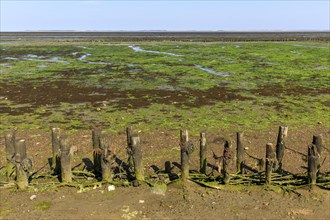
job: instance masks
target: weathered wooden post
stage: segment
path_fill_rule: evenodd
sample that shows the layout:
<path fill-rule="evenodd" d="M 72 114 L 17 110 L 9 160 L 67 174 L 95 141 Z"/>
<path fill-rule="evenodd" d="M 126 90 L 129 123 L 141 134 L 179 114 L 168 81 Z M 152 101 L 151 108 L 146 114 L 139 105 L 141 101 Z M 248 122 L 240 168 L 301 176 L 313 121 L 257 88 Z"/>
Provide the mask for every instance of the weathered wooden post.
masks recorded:
<path fill-rule="evenodd" d="M 61 181 L 67 183 L 71 183 L 72 181 L 71 162 L 72 153 L 71 151 L 71 147 L 69 144 L 68 138 L 66 135 L 62 135 L 60 138 L 60 142 L 59 140 L 61 154 L 60 158 L 61 166 Z"/>
<path fill-rule="evenodd" d="M 100 138 L 102 131 L 100 128 L 94 128 L 92 131 L 92 135 L 93 149 L 93 153 L 94 173 L 97 175 L 101 175 L 102 171 L 101 170 L 101 155 L 100 142 Z"/>
<path fill-rule="evenodd" d="M 111 152 L 110 147 L 110 141 L 106 134 L 101 134 L 100 139 L 101 157 L 101 162 L 102 176 L 102 180 L 105 181 L 112 181 L 113 177 L 112 169 L 112 165 L 114 162 L 115 158 L 113 152 Z"/>
<path fill-rule="evenodd" d="M 189 142 L 188 131 L 189 130 L 180 130 L 180 139 L 181 157 L 181 180 L 185 182 L 189 177 L 189 164 L 190 154 L 193 152 L 194 148 L 193 144 L 190 140 Z"/>
<path fill-rule="evenodd" d="M 6 160 L 6 173 L 7 179 L 9 182 L 10 176 L 10 175 L 14 169 L 13 170 L 14 166 L 13 163 L 13 159 L 15 155 L 15 144 L 16 134 L 16 130 L 13 130 L 12 132 L 5 135 L 5 142 Z"/>
<path fill-rule="evenodd" d="M 312 142 L 316 147 L 319 155 L 321 158 L 322 153 L 323 143 L 324 142 L 323 139 L 323 135 L 321 134 L 317 135 L 313 135 L 313 142 Z"/>
<path fill-rule="evenodd" d="M 242 132 L 237 132 L 237 140 L 236 145 L 237 143 L 236 152 L 236 170 L 242 174 L 243 174 L 242 166 L 244 159 L 244 148 L 242 142 L 243 137 L 244 133 Z"/>
<path fill-rule="evenodd" d="M 313 143 L 316 147 L 318 153 L 317 168 L 318 168 L 317 175 L 319 174 L 320 170 L 320 166 L 322 153 L 323 143 L 324 142 L 323 139 L 323 135 L 321 134 L 317 135 L 313 135 L 313 138 L 312 145 Z"/>
<path fill-rule="evenodd" d="M 207 161 L 206 156 L 206 135 L 205 131 L 202 131 L 200 134 L 200 171 L 202 174 L 206 174 Z"/>
<path fill-rule="evenodd" d="M 30 165 L 26 155 L 26 146 L 25 139 L 20 139 L 15 142 L 15 155 L 16 175 L 16 182 L 18 189 L 23 190 L 27 188 L 28 186 L 28 174 L 30 167 Z"/>
<path fill-rule="evenodd" d="M 132 127 L 131 126 L 127 126 L 129 127 L 126 127 L 127 142 L 127 145 L 130 146 L 131 140 L 132 131 Z"/>
<path fill-rule="evenodd" d="M 229 169 L 229 165 L 231 164 L 233 158 L 233 154 L 231 141 L 227 140 L 226 140 L 224 145 L 223 160 L 223 168 L 224 182 L 225 184 L 229 183 L 230 179 Z"/>
<path fill-rule="evenodd" d="M 272 143 L 267 143 L 266 146 L 266 171 L 265 175 L 266 179 L 266 184 L 271 184 L 271 178 L 272 172 L 274 165 L 276 162 L 276 153 L 274 147 Z"/>
<path fill-rule="evenodd" d="M 130 143 L 131 149 L 134 165 L 135 178 L 136 178 L 138 184 L 140 184 L 140 182 L 144 181 L 144 170 L 142 160 L 142 151 L 140 143 L 140 137 L 136 134 L 132 134 L 130 137 Z"/>
<path fill-rule="evenodd" d="M 309 183 L 310 183 L 312 187 L 316 184 L 317 176 L 319 165 L 319 154 L 317 150 L 317 147 L 313 144 L 312 144 L 308 146 L 308 173 Z"/>
<path fill-rule="evenodd" d="M 288 128 L 287 126 L 280 126 L 279 129 L 277 141 L 276 148 L 276 157 L 278 165 L 278 171 L 281 172 L 282 172 L 282 162 L 284 155 L 285 147 L 285 140 L 287 136 Z"/>
<path fill-rule="evenodd" d="M 60 146 L 59 142 L 60 138 L 60 128 L 53 128 L 51 129 L 52 135 L 52 162 L 51 169 L 55 175 L 59 174 L 60 172 Z"/>
<path fill-rule="evenodd" d="M 128 157 L 127 161 L 128 165 L 130 171 L 133 171 L 134 169 L 134 163 L 132 154 L 131 149 L 131 142 L 132 128 L 133 127 L 130 126 L 126 127 L 127 143 L 127 151 Z"/>

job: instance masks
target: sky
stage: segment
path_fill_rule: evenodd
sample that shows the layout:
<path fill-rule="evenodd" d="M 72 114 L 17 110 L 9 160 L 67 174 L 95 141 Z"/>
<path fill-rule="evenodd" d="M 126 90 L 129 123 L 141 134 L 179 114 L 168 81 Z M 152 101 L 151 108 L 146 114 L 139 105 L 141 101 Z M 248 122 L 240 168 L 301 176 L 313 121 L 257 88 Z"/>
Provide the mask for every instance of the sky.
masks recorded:
<path fill-rule="evenodd" d="M 192 30 L 207 31 L 205 30 L 216 31 L 220 30 L 227 31 L 273 31 L 288 31 L 307 30 L 314 31 L 321 30 L 330 31 L 330 0 L 257 0 L 253 1 L 247 0 L 238 0 L 226 1 L 222 0 L 204 1 L 193 1 L 157 0 L 141 1 L 137 0 L 125 1 L 103 0 L 97 1 L 77 0 L 73 1 L 55 0 L 42 0 L 36 1 L 22 0 L 18 1 L 12 0 L 0 0 L 1 6 L 0 31 L 74 30 L 79 31 L 115 31 L 124 30 L 128 31 L 151 30 L 185 31 Z"/>

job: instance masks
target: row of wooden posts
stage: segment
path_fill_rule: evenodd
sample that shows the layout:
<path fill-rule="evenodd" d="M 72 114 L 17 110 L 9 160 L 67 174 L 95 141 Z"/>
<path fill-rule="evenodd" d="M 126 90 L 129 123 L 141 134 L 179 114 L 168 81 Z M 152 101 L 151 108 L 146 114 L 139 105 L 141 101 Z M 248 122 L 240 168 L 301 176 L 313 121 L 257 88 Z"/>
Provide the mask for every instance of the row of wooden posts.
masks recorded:
<path fill-rule="evenodd" d="M 29 177 L 29 172 L 32 166 L 31 160 L 27 158 L 26 149 L 26 144 L 24 139 L 16 139 L 16 132 L 15 130 L 5 136 L 5 141 L 7 162 L 7 177 L 9 178 L 14 162 L 16 173 L 16 184 L 19 189 L 24 189 L 28 187 Z M 113 169 L 116 157 L 115 153 L 110 146 L 109 136 L 102 132 L 101 128 L 96 128 L 92 130 L 94 174 L 102 177 L 102 180 L 111 182 L 114 176 Z M 51 169 L 54 175 L 59 175 L 62 182 L 68 183 L 72 182 L 72 168 L 71 164 L 73 152 L 73 149 L 68 141 L 68 136 L 62 135 L 59 128 L 52 128 L 52 158 Z M 271 184 L 271 177 L 274 170 L 282 172 L 283 158 L 286 147 L 285 142 L 287 135 L 288 127 L 284 126 L 280 126 L 276 146 L 270 143 L 266 143 L 266 155 L 265 184 Z M 243 169 L 245 163 L 244 159 L 245 151 L 242 141 L 243 137 L 243 132 L 237 132 L 236 149 L 236 157 L 230 141 L 225 141 L 223 155 L 219 157 L 222 163 L 222 167 L 224 183 L 227 184 L 230 180 L 230 174 L 228 170 L 228 165 L 236 160 L 236 166 L 237 172 L 244 174 Z M 127 144 L 128 164 L 134 173 L 136 183 L 144 182 L 144 174 L 141 144 L 139 134 L 133 133 L 131 127 L 126 127 L 127 139 Z M 310 184 L 315 184 L 320 166 L 320 160 L 323 144 L 323 140 L 322 135 L 314 135 L 312 143 L 308 147 L 308 178 Z M 191 154 L 194 150 L 194 144 L 189 139 L 187 130 L 180 130 L 181 178 L 185 182 L 189 177 L 189 162 Z M 200 146 L 200 173 L 206 174 L 207 160 L 206 156 L 207 148 L 206 134 L 203 130 L 200 134 L 199 144 Z M 171 162 L 167 161 L 165 164 L 165 173 L 171 173 Z"/>

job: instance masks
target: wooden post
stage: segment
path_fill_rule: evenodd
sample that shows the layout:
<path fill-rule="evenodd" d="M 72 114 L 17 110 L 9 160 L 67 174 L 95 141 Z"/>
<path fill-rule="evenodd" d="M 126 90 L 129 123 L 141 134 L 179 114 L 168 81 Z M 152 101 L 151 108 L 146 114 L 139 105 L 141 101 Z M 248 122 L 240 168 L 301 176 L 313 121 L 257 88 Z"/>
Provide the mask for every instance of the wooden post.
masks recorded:
<path fill-rule="evenodd" d="M 200 171 L 202 174 L 206 174 L 207 161 L 206 156 L 206 135 L 205 131 L 202 131 L 200 134 Z"/>
<path fill-rule="evenodd" d="M 97 175 L 101 175 L 102 171 L 101 170 L 101 155 L 100 142 L 100 138 L 102 131 L 100 128 L 94 128 L 92 131 L 93 150 L 93 151 L 94 173 Z"/>
<path fill-rule="evenodd" d="M 132 131 L 132 127 L 131 126 L 127 126 L 129 127 L 126 127 L 127 142 L 127 146 L 130 146 L 131 140 Z"/>
<path fill-rule="evenodd" d="M 101 157 L 101 162 L 102 176 L 102 180 L 105 181 L 111 182 L 113 178 L 112 168 L 112 164 L 113 164 L 115 159 L 114 156 L 113 152 L 111 152 L 110 147 L 110 141 L 108 137 L 104 134 L 101 134 L 100 139 Z"/>
<path fill-rule="evenodd" d="M 316 161 L 317 163 L 317 169 L 318 167 L 317 175 L 319 174 L 320 170 L 320 166 L 322 153 L 323 143 L 323 135 L 321 134 L 317 135 L 313 135 L 313 142 L 312 142 L 316 147 L 318 154 L 318 160 Z"/>
<path fill-rule="evenodd" d="M 60 128 L 53 128 L 51 129 L 52 135 L 52 163 L 51 168 L 54 174 L 56 175 L 60 173 L 60 146 L 59 142 L 60 136 Z"/>
<path fill-rule="evenodd" d="M 5 135 L 5 142 L 6 160 L 6 173 L 7 179 L 9 182 L 10 176 L 10 175 L 14 169 L 13 161 L 14 161 L 13 159 L 15 155 L 15 144 L 16 134 L 16 130 L 13 130 L 12 132 Z"/>
<path fill-rule="evenodd" d="M 142 150 L 140 144 L 140 137 L 136 134 L 134 134 L 130 136 L 130 138 L 131 150 L 133 158 L 134 166 L 135 177 L 138 183 L 139 185 L 141 181 L 144 181 L 144 170 L 142 160 Z"/>
<path fill-rule="evenodd" d="M 278 171 L 281 172 L 282 172 L 282 161 L 284 156 L 285 146 L 285 138 L 287 137 L 288 127 L 286 126 L 280 126 L 279 129 L 277 141 L 276 148 L 276 157 L 278 165 Z"/>
<path fill-rule="evenodd" d="M 189 178 L 189 143 L 188 130 L 180 130 L 180 139 L 181 157 L 181 178 L 184 182 L 185 181 Z"/>
<path fill-rule="evenodd" d="M 242 142 L 243 137 L 244 133 L 242 132 L 237 132 L 237 140 L 236 145 L 237 143 L 236 152 L 236 168 L 237 172 L 241 172 L 239 173 L 243 174 L 242 169 L 242 165 L 244 158 L 244 148 Z"/>
<path fill-rule="evenodd" d="M 319 153 L 318 153 L 316 145 L 312 144 L 308 146 L 308 174 L 309 182 L 312 186 L 316 184 L 317 175 L 319 166 Z"/>
<path fill-rule="evenodd" d="M 25 139 L 20 139 L 15 142 L 15 155 L 16 175 L 16 182 L 18 189 L 23 190 L 27 188 L 28 186 L 28 176 L 29 168 L 27 165 L 26 150 L 26 146 Z"/>
<path fill-rule="evenodd" d="M 127 143 L 127 152 L 128 156 L 127 163 L 130 171 L 133 171 L 134 169 L 134 163 L 132 154 L 131 149 L 131 142 L 132 128 L 133 127 L 129 126 L 127 127 L 126 127 Z"/>
<path fill-rule="evenodd" d="M 69 144 L 68 138 L 66 135 L 62 135 L 59 142 L 60 144 L 61 156 L 60 160 L 61 164 L 61 181 L 67 183 L 71 183 L 72 181 L 71 162 L 72 153 L 71 151 L 71 147 Z"/>
<path fill-rule="evenodd" d="M 272 172 L 274 165 L 276 162 L 276 153 L 274 147 L 272 143 L 267 143 L 266 146 L 266 175 L 265 173 L 266 179 L 266 184 L 271 184 L 271 178 Z"/>
<path fill-rule="evenodd" d="M 229 183 L 230 179 L 229 170 L 229 165 L 231 164 L 233 157 L 232 146 L 231 141 L 227 140 L 226 140 L 224 145 L 223 160 L 223 168 L 224 182 L 225 184 Z"/>
<path fill-rule="evenodd" d="M 322 154 L 323 142 L 324 142 L 323 139 L 323 135 L 321 134 L 317 135 L 313 135 L 313 141 L 312 143 L 316 146 L 318 153 L 320 156 L 320 158 Z"/>

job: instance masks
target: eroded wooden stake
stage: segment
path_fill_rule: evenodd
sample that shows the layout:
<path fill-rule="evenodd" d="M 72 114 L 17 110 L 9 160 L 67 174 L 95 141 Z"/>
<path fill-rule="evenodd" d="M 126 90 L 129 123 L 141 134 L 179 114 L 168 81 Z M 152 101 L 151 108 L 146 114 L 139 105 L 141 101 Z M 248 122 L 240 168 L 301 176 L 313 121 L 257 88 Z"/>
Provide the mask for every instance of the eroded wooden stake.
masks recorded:
<path fill-rule="evenodd" d="M 322 155 L 323 141 L 324 143 L 323 139 L 323 135 L 321 134 L 317 135 L 313 135 L 313 141 L 312 143 L 316 146 L 319 156 L 321 157 Z"/>
<path fill-rule="evenodd" d="M 266 184 L 271 184 L 271 177 L 273 168 L 276 162 L 276 154 L 275 149 L 272 143 L 267 143 L 266 146 L 266 175 L 265 173 L 266 179 Z"/>
<path fill-rule="evenodd" d="M 52 163 L 51 168 L 54 174 L 56 175 L 60 173 L 60 146 L 59 142 L 60 138 L 60 128 L 53 128 L 51 129 L 52 135 Z"/>
<path fill-rule="evenodd" d="M 184 182 L 185 181 L 189 178 L 189 156 L 191 152 L 192 154 L 193 148 L 192 142 L 189 142 L 188 131 L 189 130 L 180 130 L 180 140 L 181 158 L 181 178 Z"/>
<path fill-rule="evenodd" d="M 284 155 L 285 149 L 285 140 L 287 136 L 288 128 L 287 126 L 280 126 L 279 129 L 277 141 L 276 148 L 276 157 L 278 165 L 278 171 L 281 172 L 282 172 L 282 163 Z"/>
<path fill-rule="evenodd" d="M 131 142 L 132 128 L 133 127 L 129 126 L 127 127 L 126 127 L 127 143 L 127 152 L 128 156 L 127 163 L 130 171 L 133 171 L 134 169 L 134 163 L 132 154 L 131 149 Z"/>
<path fill-rule="evenodd" d="M 97 176 L 101 175 L 102 171 L 101 170 L 101 155 L 100 142 L 100 138 L 102 131 L 100 128 L 94 128 L 92 131 L 93 150 L 93 160 L 94 166 L 93 164 L 94 172 Z"/>
<path fill-rule="evenodd" d="M 133 158 L 134 166 L 135 177 L 138 182 L 139 183 L 143 181 L 144 181 L 144 171 L 142 159 L 142 151 L 140 143 L 140 137 L 136 134 L 132 134 L 130 137 L 130 142 L 131 150 Z"/>
<path fill-rule="evenodd" d="M 318 170 L 319 168 L 319 153 L 318 153 L 316 145 L 312 144 L 308 146 L 308 172 L 309 182 L 312 186 L 316 184 Z"/>
<path fill-rule="evenodd" d="M 26 152 L 26 146 L 25 139 L 20 139 L 15 142 L 15 155 L 16 175 L 16 182 L 18 189 L 24 190 L 25 189 L 28 187 L 28 174 L 30 167 L 29 160 L 27 159 Z"/>
<path fill-rule="evenodd" d="M 205 174 L 206 174 L 207 161 L 206 156 L 206 135 L 205 131 L 204 131 L 200 133 L 200 173 Z"/>
<path fill-rule="evenodd" d="M 72 182 L 71 161 L 72 157 L 71 146 L 69 145 L 69 141 L 67 136 L 66 135 L 62 135 L 59 142 L 60 144 L 60 148 L 61 154 L 60 158 L 61 166 L 61 181 L 63 182 L 70 183 Z"/>
<path fill-rule="evenodd" d="M 229 183 L 230 179 L 229 169 L 229 165 L 231 164 L 234 157 L 232 147 L 231 141 L 227 140 L 226 140 L 224 145 L 223 160 L 223 168 L 224 182 L 225 184 Z"/>
<path fill-rule="evenodd" d="M 12 132 L 5 135 L 5 141 L 6 159 L 6 172 L 7 180 L 9 181 L 11 173 L 13 172 L 14 168 L 14 163 L 13 165 L 15 153 L 15 146 L 16 132 L 14 129 Z"/>
<path fill-rule="evenodd" d="M 236 144 L 237 142 L 236 155 L 236 168 L 237 172 L 243 173 L 242 170 L 242 165 L 244 158 L 244 147 L 242 141 L 244 133 L 242 132 L 237 132 L 237 140 Z"/>
<path fill-rule="evenodd" d="M 104 181 L 106 181 L 111 182 L 113 179 L 113 172 L 112 167 L 115 161 L 115 156 L 113 152 L 111 151 L 110 146 L 110 140 L 108 136 L 104 134 L 101 134 L 100 138 L 101 158 L 102 179 Z"/>

